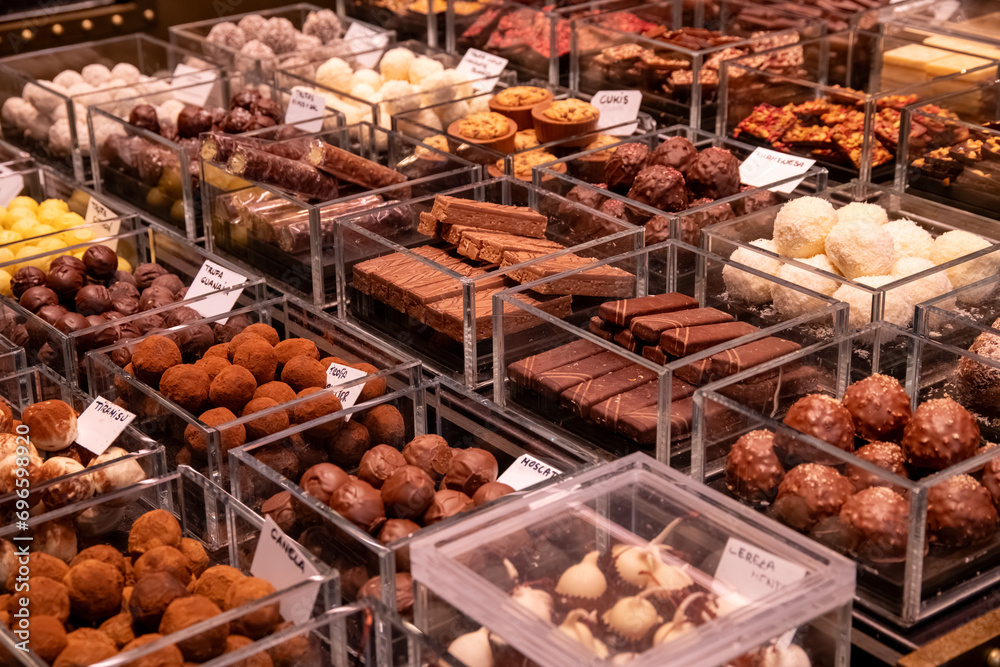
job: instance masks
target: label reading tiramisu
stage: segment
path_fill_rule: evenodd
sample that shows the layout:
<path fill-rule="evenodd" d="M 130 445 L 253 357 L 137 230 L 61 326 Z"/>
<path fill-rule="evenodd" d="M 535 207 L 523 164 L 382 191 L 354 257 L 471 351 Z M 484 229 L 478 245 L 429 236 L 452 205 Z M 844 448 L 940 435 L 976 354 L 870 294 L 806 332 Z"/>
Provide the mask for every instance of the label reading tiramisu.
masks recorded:
<path fill-rule="evenodd" d="M 98 397 L 90 405 L 77 419 L 77 425 L 78 433 L 76 441 L 79 445 L 99 456 L 111 445 L 128 425 L 135 419 L 136 415 L 102 397 Z"/>

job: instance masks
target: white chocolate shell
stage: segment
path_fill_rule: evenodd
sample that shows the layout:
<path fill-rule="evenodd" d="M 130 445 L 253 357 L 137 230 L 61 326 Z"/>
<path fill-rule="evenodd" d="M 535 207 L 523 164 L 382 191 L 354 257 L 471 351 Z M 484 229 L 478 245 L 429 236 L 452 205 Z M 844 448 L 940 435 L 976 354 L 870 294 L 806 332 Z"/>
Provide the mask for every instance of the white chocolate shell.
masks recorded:
<path fill-rule="evenodd" d="M 571 611 L 559 627 L 561 631 L 576 641 L 599 658 L 608 658 L 610 653 L 606 645 L 594 636 L 589 627 L 580 619 L 591 615 L 585 610 L 577 609 Z"/>
<path fill-rule="evenodd" d="M 602 596 L 607 588 L 607 581 L 597 564 L 599 551 L 592 551 L 587 554 L 581 562 L 566 569 L 560 577 L 555 590 L 557 594 L 585 599 L 594 600 Z"/>
<path fill-rule="evenodd" d="M 554 603 L 550 594 L 545 591 L 525 586 L 517 586 L 511 594 L 512 599 L 522 606 L 526 608 L 543 620 L 547 622 L 551 622 L 554 609 Z"/>
<path fill-rule="evenodd" d="M 494 663 L 492 649 L 487 628 L 483 627 L 476 631 L 459 636 L 448 647 L 449 654 L 469 667 L 493 667 Z M 443 661 L 438 665 L 444 665 Z"/>
<path fill-rule="evenodd" d="M 648 633 L 650 629 L 662 621 L 652 603 L 640 596 L 630 596 L 618 600 L 613 607 L 603 614 L 602 619 L 607 627 L 625 639 L 634 640 L 640 639 Z"/>

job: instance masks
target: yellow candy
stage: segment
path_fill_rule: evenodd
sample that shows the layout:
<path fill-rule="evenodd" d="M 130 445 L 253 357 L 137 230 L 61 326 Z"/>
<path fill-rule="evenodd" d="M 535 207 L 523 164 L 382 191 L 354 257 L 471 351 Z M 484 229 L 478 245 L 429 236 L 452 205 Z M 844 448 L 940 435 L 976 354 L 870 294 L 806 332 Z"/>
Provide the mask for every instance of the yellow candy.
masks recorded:
<path fill-rule="evenodd" d="M 36 234 L 33 233 L 34 229 L 38 224 L 34 216 L 19 219 L 10 226 L 11 230 L 21 234 L 23 238 L 30 238 Z"/>
<path fill-rule="evenodd" d="M 33 198 L 25 196 L 17 196 L 9 203 L 8 208 L 21 207 L 29 208 L 33 211 L 38 209 L 39 205 Z"/>
<path fill-rule="evenodd" d="M 119 256 L 118 259 L 118 270 L 122 271 L 131 272 L 133 271 L 131 264 L 123 257 Z"/>
<path fill-rule="evenodd" d="M 7 212 L 7 208 L 2 206 L 0 206 L 0 222 L 1 222 L 5 219 Z"/>
<path fill-rule="evenodd" d="M 0 245 L 6 245 L 18 241 L 22 240 L 23 236 L 17 232 L 10 230 L 0 230 Z"/>
<path fill-rule="evenodd" d="M 47 224 L 36 224 L 32 231 L 34 237 L 42 236 L 55 233 L 57 229 L 51 225 Z"/>
<path fill-rule="evenodd" d="M 66 243 L 56 237 L 47 237 L 37 242 L 37 247 L 44 252 L 60 249 L 66 247 Z"/>
<path fill-rule="evenodd" d="M 20 267 L 34 266 L 43 271 L 47 271 L 50 263 L 53 257 L 37 257 L 41 251 L 37 246 L 29 244 L 20 248 L 16 254 L 16 259 L 21 260 L 27 260 L 20 263 Z"/>
<path fill-rule="evenodd" d="M 84 225 L 85 223 L 85 219 L 77 213 L 65 213 L 58 220 L 58 226 L 64 229 Z"/>
<path fill-rule="evenodd" d="M 49 207 L 51 208 L 44 209 L 40 208 L 36 215 L 36 217 L 39 223 L 50 225 L 58 225 L 58 220 L 64 213 L 56 209 Z"/>
<path fill-rule="evenodd" d="M 33 210 L 23 207 L 9 207 L 3 222 L 5 227 L 10 228 L 16 223 L 23 219 L 31 220 L 33 223 L 36 218 L 35 212 Z"/>
<path fill-rule="evenodd" d="M 94 234 L 90 229 L 84 228 L 77 228 L 66 231 L 60 234 L 60 238 L 69 246 L 76 245 L 94 239 Z"/>
<path fill-rule="evenodd" d="M 48 199 L 42 202 L 39 206 L 39 210 L 57 210 L 61 212 L 69 212 L 69 207 L 67 202 L 62 199 Z"/>
<path fill-rule="evenodd" d="M 0 294 L 5 296 L 12 297 L 11 283 L 12 279 L 12 275 L 4 270 L 0 270 Z"/>
<path fill-rule="evenodd" d="M 84 255 L 86 251 L 86 249 L 82 250 L 75 252 L 71 255 L 82 261 Z"/>
<path fill-rule="evenodd" d="M 0 247 L 0 264 L 6 264 L 15 260 L 15 256 L 14 252 L 11 248 L 7 247 Z"/>

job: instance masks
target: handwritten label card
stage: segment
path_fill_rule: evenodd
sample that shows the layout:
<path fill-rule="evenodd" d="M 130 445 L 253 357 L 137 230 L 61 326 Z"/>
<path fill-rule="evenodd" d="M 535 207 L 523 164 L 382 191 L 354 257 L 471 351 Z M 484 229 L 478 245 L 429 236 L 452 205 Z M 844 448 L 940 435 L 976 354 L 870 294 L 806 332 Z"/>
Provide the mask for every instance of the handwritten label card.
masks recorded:
<path fill-rule="evenodd" d="M 805 577 L 808 571 L 801 566 L 778 557 L 764 550 L 731 536 L 728 541 L 716 572 L 715 577 L 747 599 L 758 599 L 774 592 Z"/>
<path fill-rule="evenodd" d="M 483 92 L 491 90 L 496 84 L 508 63 L 507 59 L 476 49 L 469 48 L 456 68 L 462 80 L 470 80 L 477 79 L 471 85 L 476 92 Z M 492 77 L 485 80 L 484 77 Z"/>
<path fill-rule="evenodd" d="M 319 571 L 303 554 L 300 547 L 289 538 L 269 516 L 264 521 L 250 568 L 251 575 L 269 581 L 278 591 L 320 575 Z M 282 597 L 279 602 L 281 614 L 284 619 L 296 623 L 302 623 L 310 619 L 321 584 L 316 582 L 299 590 Z"/>
<path fill-rule="evenodd" d="M 388 43 L 388 35 L 384 33 L 379 33 L 369 27 L 355 21 L 349 26 L 344 35 L 344 41 L 356 40 L 350 44 L 350 50 L 355 53 L 354 59 L 362 67 L 373 69 L 377 66 Z"/>
<path fill-rule="evenodd" d="M 313 133 L 322 130 L 323 121 L 322 117 L 326 104 L 325 98 L 321 95 L 302 87 L 294 87 L 292 92 L 288 107 L 285 114 L 285 123 L 296 127 L 304 132 Z"/>
<path fill-rule="evenodd" d="M 206 259 L 190 287 L 185 298 L 190 299 L 233 287 L 247 281 L 247 277 L 223 266 Z M 231 310 L 242 292 L 240 289 L 214 295 L 189 306 L 204 317 L 212 317 L 227 312 Z"/>
<path fill-rule="evenodd" d="M 497 481 L 508 485 L 517 490 L 521 490 L 552 477 L 559 475 L 561 471 L 550 466 L 527 454 L 523 454 L 505 471 L 500 475 Z"/>
<path fill-rule="evenodd" d="M 22 175 L 5 166 L 0 166 L 0 206 L 6 207 L 14 198 L 20 194 L 24 186 L 24 180 Z"/>
<path fill-rule="evenodd" d="M 593 96 L 591 104 L 600 110 L 600 128 L 608 128 L 605 133 L 617 136 L 629 136 L 637 130 L 637 122 L 630 122 L 636 120 L 642 101 L 642 93 L 637 90 L 609 90 L 607 91 L 600 91 Z"/>
<path fill-rule="evenodd" d="M 85 222 L 89 224 L 103 222 L 104 235 L 109 236 L 115 236 L 120 232 L 121 220 L 119 216 L 94 197 L 90 197 L 87 210 L 85 214 Z M 101 243 L 113 250 L 117 251 L 118 239 L 111 239 Z"/>
<path fill-rule="evenodd" d="M 172 86 L 184 86 L 173 91 L 174 98 L 185 103 L 205 107 L 209 97 L 218 78 L 218 72 L 214 70 L 206 70 L 181 63 L 177 65 L 173 73 Z"/>
<path fill-rule="evenodd" d="M 365 371 L 333 363 L 327 368 L 327 388 L 331 387 L 335 385 L 365 377 L 368 373 Z M 353 406 L 357 401 L 364 386 L 363 382 L 354 386 L 338 390 L 336 394 L 340 400 L 343 408 L 348 408 Z M 346 420 L 350 419 L 351 415 L 347 415 Z"/>
<path fill-rule="evenodd" d="M 99 456 L 111 445 L 128 425 L 135 419 L 136 415 L 99 396 L 90 405 L 77 419 L 78 434 L 76 440 L 79 445 Z"/>
<path fill-rule="evenodd" d="M 803 177 L 771 188 L 769 190 L 785 193 L 790 193 L 804 180 L 804 174 L 815 164 L 815 160 L 800 157 L 758 147 L 740 166 L 740 175 L 742 183 L 755 187 L 763 187 L 781 180 L 800 175 Z"/>

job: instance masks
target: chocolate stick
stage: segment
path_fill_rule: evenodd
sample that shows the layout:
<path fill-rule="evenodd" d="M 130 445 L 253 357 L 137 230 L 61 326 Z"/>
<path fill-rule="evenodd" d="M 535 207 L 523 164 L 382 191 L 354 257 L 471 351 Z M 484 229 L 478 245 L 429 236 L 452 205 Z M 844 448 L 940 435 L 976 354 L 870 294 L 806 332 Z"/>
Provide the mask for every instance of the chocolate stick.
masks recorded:
<path fill-rule="evenodd" d="M 369 189 L 377 189 L 398 184 L 407 180 L 406 176 L 394 170 L 326 143 L 316 138 L 311 143 L 305 159 L 310 164 L 342 180 L 356 184 Z"/>
<path fill-rule="evenodd" d="M 228 168 L 231 173 L 249 180 L 269 184 L 307 197 L 324 201 L 332 200 L 338 196 L 337 184 L 335 179 L 309 165 L 245 146 L 239 146 L 229 159 Z"/>

